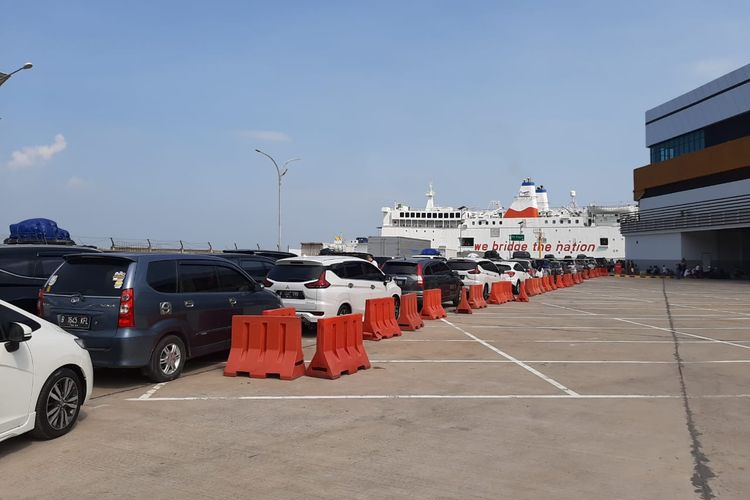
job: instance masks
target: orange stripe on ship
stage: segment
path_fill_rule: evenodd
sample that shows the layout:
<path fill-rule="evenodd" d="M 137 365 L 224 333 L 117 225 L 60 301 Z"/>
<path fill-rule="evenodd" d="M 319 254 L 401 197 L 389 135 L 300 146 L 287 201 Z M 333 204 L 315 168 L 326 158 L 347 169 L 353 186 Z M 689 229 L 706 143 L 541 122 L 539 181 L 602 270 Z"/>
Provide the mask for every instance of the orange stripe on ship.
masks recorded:
<path fill-rule="evenodd" d="M 504 214 L 504 218 L 534 218 L 539 217 L 539 213 L 537 208 L 532 207 L 528 207 L 520 211 L 512 209 L 508 209 Z"/>

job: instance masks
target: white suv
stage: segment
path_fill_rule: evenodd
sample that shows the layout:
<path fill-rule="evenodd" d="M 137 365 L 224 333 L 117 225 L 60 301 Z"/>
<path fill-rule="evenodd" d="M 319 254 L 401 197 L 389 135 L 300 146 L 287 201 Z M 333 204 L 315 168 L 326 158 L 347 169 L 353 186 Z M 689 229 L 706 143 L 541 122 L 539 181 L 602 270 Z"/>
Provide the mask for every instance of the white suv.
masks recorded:
<path fill-rule="evenodd" d="M 520 293 L 520 283 L 530 278 L 530 276 L 519 262 L 515 261 L 501 261 L 495 263 L 500 271 L 506 276 L 509 277 L 513 285 L 513 291 L 516 295 Z"/>
<path fill-rule="evenodd" d="M 80 408 L 89 399 L 93 384 L 93 368 L 88 352 L 83 349 L 79 339 L 50 323 L 0 300 L 0 441 L 32 430 L 36 438 L 47 439 L 55 438 L 67 433 L 76 422 Z"/>
<path fill-rule="evenodd" d="M 315 323 L 321 318 L 354 313 L 364 313 L 366 300 L 374 298 L 393 297 L 397 316 L 400 302 L 401 289 L 375 265 L 362 259 L 342 256 L 315 256 L 311 257 L 289 258 L 276 261 L 276 265 L 269 273 L 263 284 L 279 296 L 286 307 L 294 307 L 301 318 L 306 322 Z"/>
<path fill-rule="evenodd" d="M 510 277 L 506 276 L 500 272 L 493 262 L 487 259 L 475 258 L 468 257 L 466 258 L 457 258 L 448 260 L 447 264 L 449 268 L 457 273 L 466 286 L 482 284 L 485 298 L 489 297 L 491 287 L 493 282 L 502 281 L 510 281 Z"/>

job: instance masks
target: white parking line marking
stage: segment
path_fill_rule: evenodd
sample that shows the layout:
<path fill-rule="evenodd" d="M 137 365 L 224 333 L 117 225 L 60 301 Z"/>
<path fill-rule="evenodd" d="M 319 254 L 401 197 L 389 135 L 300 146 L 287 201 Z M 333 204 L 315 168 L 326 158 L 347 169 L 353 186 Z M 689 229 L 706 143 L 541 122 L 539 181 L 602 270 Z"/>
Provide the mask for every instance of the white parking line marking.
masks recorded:
<path fill-rule="evenodd" d="M 727 341 L 720 340 L 713 338 L 682 332 L 675 330 L 667 328 L 658 327 L 651 325 L 643 324 L 620 318 L 612 318 L 612 319 L 625 322 L 643 326 L 658 330 L 664 331 L 681 335 L 683 335 L 710 341 L 717 343 L 725 344 L 746 349 L 750 349 L 750 346 L 735 343 Z"/>
<path fill-rule="evenodd" d="M 559 308 L 576 312 L 592 316 L 598 316 L 598 314 L 587 311 L 582 310 L 559 305 L 553 304 L 546 302 L 541 302 L 543 305 L 551 307 Z"/>
<path fill-rule="evenodd" d="M 654 344 L 673 344 L 673 341 L 669 340 L 575 340 L 577 339 L 569 340 L 559 340 L 534 340 L 529 342 L 538 343 L 559 343 L 563 344 L 594 343 L 613 343 Z M 682 344 L 699 344 L 710 345 L 714 343 L 714 342 L 706 340 L 685 340 L 680 342 Z M 739 343 L 746 342 L 750 342 L 747 340 L 727 340 L 727 342 L 735 342 Z"/>
<path fill-rule="evenodd" d="M 519 366 L 561 390 L 571 396 L 579 395 L 576 392 L 566 387 L 555 380 L 545 375 L 537 370 L 513 357 L 487 342 L 482 340 L 470 333 L 442 318 L 441 321 L 449 325 L 493 351 L 507 359 L 513 361 Z"/>
<path fill-rule="evenodd" d="M 154 393 L 155 393 L 165 385 L 168 383 L 166 382 L 162 383 L 157 384 L 145 393 L 136 399 L 141 400 L 147 400 L 151 398 Z"/>
<path fill-rule="evenodd" d="M 477 395 L 450 395 L 428 394 L 423 395 L 401 394 L 384 394 L 380 395 L 298 395 L 276 396 L 197 396 L 175 397 L 160 397 L 145 399 L 135 398 L 125 399 L 129 401 L 168 402 L 173 401 L 228 401 L 247 400 L 251 401 L 322 400 L 460 400 L 502 400 L 525 399 L 583 400 L 618 399 L 632 400 L 637 399 L 683 399 L 682 395 L 615 394 L 595 395 L 583 395 L 579 394 L 571 395 L 556 394 L 552 395 L 538 394 Z M 717 395 L 704 395 L 690 396 L 690 399 L 721 399 L 750 398 L 750 394 L 719 394 Z"/>
<path fill-rule="evenodd" d="M 659 361 L 637 360 L 525 360 L 517 362 L 527 364 L 677 364 L 677 361 Z M 473 359 L 468 360 L 456 359 L 400 359 L 398 360 L 369 360 L 373 363 L 438 363 L 449 363 L 506 364 L 516 364 L 517 361 L 502 359 L 487 360 Z M 741 364 L 746 363 L 750 363 L 750 359 L 742 359 L 740 360 L 716 360 L 694 361 L 683 361 L 682 364 L 713 364 L 736 363 Z"/>

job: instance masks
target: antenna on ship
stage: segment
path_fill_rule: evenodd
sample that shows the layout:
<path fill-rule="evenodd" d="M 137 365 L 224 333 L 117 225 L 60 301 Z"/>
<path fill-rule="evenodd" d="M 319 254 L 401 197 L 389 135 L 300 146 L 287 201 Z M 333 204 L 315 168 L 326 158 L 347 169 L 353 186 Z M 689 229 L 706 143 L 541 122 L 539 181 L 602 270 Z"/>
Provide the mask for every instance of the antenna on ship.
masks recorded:
<path fill-rule="evenodd" d="M 429 211 L 434 209 L 434 197 L 435 193 L 433 189 L 433 185 L 432 180 L 429 184 L 429 189 L 428 193 L 426 193 L 427 198 L 427 202 L 425 210 Z"/>
<path fill-rule="evenodd" d="M 571 190 L 570 193 L 571 200 L 570 205 L 571 208 L 573 209 L 577 209 L 578 207 L 576 201 L 576 197 L 577 195 L 575 190 Z"/>

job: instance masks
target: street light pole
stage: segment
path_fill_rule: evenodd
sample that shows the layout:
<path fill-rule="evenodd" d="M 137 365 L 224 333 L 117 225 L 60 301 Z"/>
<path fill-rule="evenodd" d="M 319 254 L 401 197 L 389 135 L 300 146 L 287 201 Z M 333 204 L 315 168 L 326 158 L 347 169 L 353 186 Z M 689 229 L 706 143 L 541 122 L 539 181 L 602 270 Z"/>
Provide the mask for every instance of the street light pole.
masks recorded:
<path fill-rule="evenodd" d="M 278 180 L 278 217 L 277 240 L 277 250 L 281 252 L 281 194 L 282 178 L 288 171 L 287 165 L 292 162 L 301 160 L 301 158 L 293 158 L 284 162 L 280 169 L 273 157 L 266 153 L 258 149 L 255 149 L 256 152 L 265 156 L 271 160 L 277 172 Z"/>
<path fill-rule="evenodd" d="M 11 76 L 20 71 L 27 69 L 31 69 L 33 67 L 33 63 L 27 62 L 21 67 L 15 70 L 8 74 L 7 74 L 0 72 L 0 86 L 8 80 Z"/>

